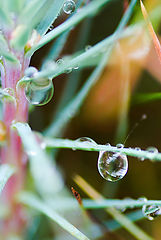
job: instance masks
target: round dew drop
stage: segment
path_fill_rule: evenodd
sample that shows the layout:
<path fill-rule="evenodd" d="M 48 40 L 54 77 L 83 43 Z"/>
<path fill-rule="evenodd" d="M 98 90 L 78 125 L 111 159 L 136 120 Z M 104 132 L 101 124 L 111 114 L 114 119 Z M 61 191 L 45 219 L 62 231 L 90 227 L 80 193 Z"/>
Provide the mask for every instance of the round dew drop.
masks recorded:
<path fill-rule="evenodd" d="M 142 208 L 143 215 L 149 220 L 155 220 L 153 219 L 159 215 L 161 215 L 161 208 L 159 206 L 151 205 L 144 205 Z"/>
<path fill-rule="evenodd" d="M 51 99 L 53 95 L 54 89 L 53 85 L 52 80 L 48 79 L 38 79 L 40 80 L 35 80 L 28 83 L 27 83 L 26 87 L 25 92 L 26 97 L 29 102 L 34 105 L 44 105 L 48 103 Z"/>
<path fill-rule="evenodd" d="M 128 168 L 128 160 L 126 155 L 121 153 L 115 153 L 106 151 L 102 151 L 99 153 L 98 164 L 98 170 L 100 174 L 104 179 L 112 182 L 117 181 L 121 179 L 126 175 Z"/>
<path fill-rule="evenodd" d="M 63 7 L 63 11 L 67 14 L 72 14 L 75 10 L 76 6 L 74 1 L 72 0 L 68 0 L 64 3 Z"/>

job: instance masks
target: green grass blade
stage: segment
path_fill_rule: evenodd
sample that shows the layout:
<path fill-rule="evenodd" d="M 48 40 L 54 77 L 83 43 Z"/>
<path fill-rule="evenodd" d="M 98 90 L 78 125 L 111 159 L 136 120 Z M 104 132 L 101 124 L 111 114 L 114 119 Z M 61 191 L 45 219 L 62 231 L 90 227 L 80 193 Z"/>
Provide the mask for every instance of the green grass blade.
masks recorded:
<path fill-rule="evenodd" d="M 75 140 L 61 139 L 56 138 L 54 139 L 50 138 L 46 138 L 45 137 L 44 142 L 47 148 L 61 148 L 74 149 L 88 151 L 97 151 L 97 152 L 101 151 L 118 152 L 123 153 L 129 156 L 136 157 L 140 159 L 143 158 L 148 159 L 154 161 L 161 161 L 161 153 L 152 153 L 148 151 L 143 150 L 139 150 L 130 148 L 119 148 L 112 146 L 96 144 L 83 142 L 73 141 Z"/>
<path fill-rule="evenodd" d="M 76 25 L 86 17 L 88 17 L 97 13 L 99 10 L 101 8 L 107 3 L 112 0 L 96 0 L 92 2 L 85 7 L 81 9 L 81 11 L 76 14 L 72 17 L 70 18 L 62 24 L 53 30 L 51 31 L 42 38 L 37 45 L 33 46 L 33 48 L 29 51 L 28 51 L 27 55 L 31 55 L 30 56 L 37 50 L 55 38 L 67 30 L 71 28 Z"/>
<path fill-rule="evenodd" d="M 5 186 L 5 185 L 10 177 L 14 174 L 15 171 L 13 167 L 7 164 L 2 164 L 0 167 L 0 195 L 2 191 Z"/>
<path fill-rule="evenodd" d="M 83 206 L 87 209 L 98 209 L 111 207 L 118 208 L 124 208 L 126 209 L 137 208 L 141 207 L 145 205 L 150 205 L 161 206 L 161 201 L 157 200 L 147 200 L 146 203 L 144 199 L 133 200 L 133 199 L 126 200 L 126 199 L 121 200 L 113 199 L 101 199 L 101 200 L 96 202 L 92 200 L 83 200 Z"/>
<path fill-rule="evenodd" d="M 58 15 L 59 14 L 64 2 L 64 0 L 54 0 L 47 12 L 42 19 L 36 28 L 37 32 L 41 35 L 44 35 L 47 31 L 48 29 L 51 25 L 56 19 Z"/>
<path fill-rule="evenodd" d="M 87 237 L 82 233 L 75 227 L 65 219 L 61 216 L 55 211 L 47 205 L 48 204 L 43 202 L 33 195 L 24 193 L 24 194 L 19 197 L 20 202 L 28 206 L 33 208 L 38 211 L 42 213 L 58 224 L 61 227 L 75 237 L 80 240 L 89 240 L 89 238 Z"/>
<path fill-rule="evenodd" d="M 154 101 L 159 100 L 161 99 L 161 93 L 159 92 L 155 93 L 144 93 L 136 94 L 133 99 L 132 102 L 132 104 L 138 104 L 150 102 Z"/>
<path fill-rule="evenodd" d="M 32 174 L 37 190 L 44 196 L 49 195 L 53 195 L 62 188 L 63 183 L 61 178 L 56 168 L 52 162 L 50 160 L 47 154 L 42 150 L 40 146 L 37 142 L 35 137 L 28 124 L 18 122 L 14 124 L 13 123 L 13 128 L 16 128 L 22 140 L 23 145 L 25 151 L 29 158 L 30 162 L 30 170 Z"/>

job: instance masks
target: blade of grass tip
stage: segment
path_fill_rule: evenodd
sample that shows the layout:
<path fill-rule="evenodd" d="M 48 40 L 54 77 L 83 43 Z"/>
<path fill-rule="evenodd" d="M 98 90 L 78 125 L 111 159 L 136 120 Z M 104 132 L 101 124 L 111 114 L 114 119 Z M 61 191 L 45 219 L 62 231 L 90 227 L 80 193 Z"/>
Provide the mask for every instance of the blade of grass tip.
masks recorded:
<path fill-rule="evenodd" d="M 62 188 L 63 184 L 63 181 L 59 173 L 54 165 L 50 160 L 48 156 L 42 149 L 36 140 L 35 136 L 27 123 L 23 123 L 17 122 L 12 125 L 13 128 L 17 130 L 22 140 L 23 146 L 24 146 L 24 150 L 28 156 L 30 161 L 30 170 L 32 174 L 35 184 L 36 187 L 40 194 L 44 196 L 53 195 Z"/>
<path fill-rule="evenodd" d="M 154 239 L 149 236 L 141 229 L 132 222 L 124 215 L 114 208 L 108 208 L 107 207 L 106 212 L 110 215 L 123 227 L 137 239 L 140 240 L 151 240 Z M 103 199 L 103 196 L 99 193 L 80 176 L 76 175 L 74 178 L 74 180 L 79 187 L 90 197 L 95 200 L 99 202 L 99 200 Z"/>
<path fill-rule="evenodd" d="M 2 191 L 5 186 L 5 185 L 11 176 L 15 173 L 15 169 L 13 168 L 14 167 L 7 164 L 2 164 L 0 167 L 0 195 Z"/>
<path fill-rule="evenodd" d="M 86 17 L 88 17 L 95 14 L 107 3 L 111 1 L 112 0 L 96 0 L 94 1 L 93 1 L 89 4 L 81 9 L 81 11 L 77 12 L 74 16 L 70 18 L 62 24 L 60 25 L 56 28 L 45 35 L 39 42 L 39 43 L 33 46 L 30 51 L 27 52 L 27 57 L 28 55 L 30 56 L 37 50 L 42 47 L 55 38 L 67 30 L 75 26 Z"/>
<path fill-rule="evenodd" d="M 157 36 L 154 30 L 150 20 L 148 16 L 148 14 L 144 5 L 141 0 L 140 1 L 140 3 L 143 16 L 148 25 L 149 32 L 152 38 L 155 49 L 159 59 L 161 65 L 161 46 L 158 38 L 157 37 Z"/>
<path fill-rule="evenodd" d="M 19 201 L 24 204 L 42 213 L 48 217 L 56 223 L 65 230 L 75 237 L 80 240 L 89 240 L 89 238 L 87 237 L 82 233 L 74 226 L 70 223 L 64 218 L 51 208 L 46 204 L 48 203 L 43 202 L 35 196 L 31 194 L 24 194 L 19 196 Z"/>
<path fill-rule="evenodd" d="M 133 0 L 118 26 L 114 35 L 112 45 L 103 56 L 101 61 L 97 68 L 95 69 L 89 78 L 80 91 L 76 96 L 62 111 L 58 116 L 54 123 L 52 123 L 49 127 L 44 133 L 45 135 L 52 136 L 52 135 L 57 136 L 63 130 L 65 126 L 69 121 L 76 113 L 82 104 L 89 92 L 91 88 L 99 78 L 101 75 L 103 70 L 107 63 L 107 61 L 110 55 L 114 45 L 128 21 L 132 13 L 134 7 L 136 3 L 136 0 Z"/>
<path fill-rule="evenodd" d="M 45 34 L 51 25 L 56 19 L 60 12 L 60 11 L 62 8 L 64 1 L 65 0 L 54 0 L 47 12 L 42 19 L 36 28 L 37 32 L 42 36 Z"/>

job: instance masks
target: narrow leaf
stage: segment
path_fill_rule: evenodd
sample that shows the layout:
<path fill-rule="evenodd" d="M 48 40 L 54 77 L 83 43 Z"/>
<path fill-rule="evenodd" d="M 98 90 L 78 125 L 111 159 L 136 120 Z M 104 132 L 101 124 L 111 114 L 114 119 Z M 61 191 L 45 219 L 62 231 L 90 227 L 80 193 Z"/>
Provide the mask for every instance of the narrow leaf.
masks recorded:
<path fill-rule="evenodd" d="M 140 0 L 141 8 L 143 16 L 148 25 L 149 32 L 152 38 L 155 49 L 159 59 L 161 65 L 161 46 L 158 38 L 157 37 L 156 33 L 155 32 L 148 16 L 148 14 L 144 5 L 141 0 Z"/>

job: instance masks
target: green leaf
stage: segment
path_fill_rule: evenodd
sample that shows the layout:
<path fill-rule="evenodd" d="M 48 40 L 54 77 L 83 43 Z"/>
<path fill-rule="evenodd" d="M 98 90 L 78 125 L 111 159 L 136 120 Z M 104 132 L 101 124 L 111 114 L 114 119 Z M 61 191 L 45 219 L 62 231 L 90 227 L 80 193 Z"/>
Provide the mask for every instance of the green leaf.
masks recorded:
<path fill-rule="evenodd" d="M 13 167 L 7 164 L 2 164 L 0 167 L 0 195 L 7 182 L 9 178 L 13 175 L 15 171 Z"/>
<path fill-rule="evenodd" d="M 47 203 L 43 202 L 39 199 L 33 195 L 31 194 L 25 193 L 19 196 L 19 201 L 24 204 L 35 209 L 36 210 L 44 214 L 59 225 L 61 227 L 75 237 L 80 240 L 89 240 L 89 238 L 88 238 L 75 227 L 64 218 L 51 208 L 49 207 Z"/>
<path fill-rule="evenodd" d="M 26 123 L 22 123 L 18 122 L 13 124 L 13 128 L 16 128 L 22 140 L 23 145 L 25 151 L 29 158 L 30 162 L 30 168 L 37 190 L 44 196 L 49 195 L 53 195 L 62 188 L 63 183 L 58 171 L 57 171 L 56 167 L 52 163 L 47 154 L 42 149 L 36 140 L 34 133 L 31 130 L 28 124 Z"/>
<path fill-rule="evenodd" d="M 81 9 L 81 11 L 74 15 L 62 24 L 53 30 L 48 33 L 43 37 L 39 43 L 34 46 L 33 47 L 27 54 L 31 56 L 34 52 L 52 40 L 67 30 L 75 26 L 76 25 L 86 17 L 88 17 L 95 14 L 107 3 L 111 1 L 112 0 L 95 0 L 87 5 L 87 6 Z"/>
<path fill-rule="evenodd" d="M 50 7 L 40 22 L 36 28 L 37 32 L 41 35 L 44 35 L 47 31 L 48 29 L 55 20 L 59 14 L 64 2 L 64 0 L 54 0 L 50 6 Z"/>

